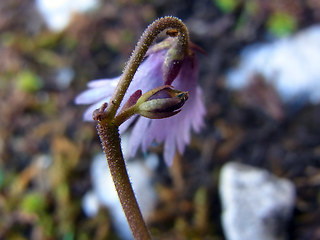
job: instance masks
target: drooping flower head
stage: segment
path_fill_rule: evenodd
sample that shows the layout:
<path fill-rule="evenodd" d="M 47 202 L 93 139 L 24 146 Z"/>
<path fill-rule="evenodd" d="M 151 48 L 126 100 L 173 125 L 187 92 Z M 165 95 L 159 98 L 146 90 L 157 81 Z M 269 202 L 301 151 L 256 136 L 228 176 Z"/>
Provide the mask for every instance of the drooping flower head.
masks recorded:
<path fill-rule="evenodd" d="M 139 115 L 135 115 L 120 125 L 120 133 L 124 132 L 133 123 L 133 127 L 130 139 L 130 146 L 131 156 L 135 155 L 140 146 L 144 152 L 153 142 L 164 143 L 164 158 L 166 163 L 170 166 L 177 150 L 182 155 L 185 147 L 190 141 L 191 130 L 198 132 L 203 125 L 203 119 L 205 112 L 205 108 L 202 99 L 202 92 L 200 88 L 197 84 L 198 74 L 198 63 L 197 58 L 194 52 L 195 48 L 192 44 L 187 54 L 180 59 L 172 61 L 168 63 L 168 57 L 171 53 L 172 47 L 175 42 L 171 37 L 162 42 L 153 46 L 147 53 L 146 58 L 139 67 L 126 93 L 122 102 L 122 107 L 138 89 L 145 93 L 153 89 L 166 85 L 170 85 L 175 89 L 182 91 L 187 92 L 188 101 L 183 101 L 183 106 L 178 114 L 167 118 L 159 119 L 153 119 L 144 117 Z M 88 121 L 92 121 L 92 115 L 95 109 L 99 108 L 102 104 L 109 101 L 114 90 L 121 76 L 110 79 L 95 80 L 88 83 L 88 89 L 79 95 L 75 100 L 76 104 L 92 104 L 84 113 L 84 120 Z"/>

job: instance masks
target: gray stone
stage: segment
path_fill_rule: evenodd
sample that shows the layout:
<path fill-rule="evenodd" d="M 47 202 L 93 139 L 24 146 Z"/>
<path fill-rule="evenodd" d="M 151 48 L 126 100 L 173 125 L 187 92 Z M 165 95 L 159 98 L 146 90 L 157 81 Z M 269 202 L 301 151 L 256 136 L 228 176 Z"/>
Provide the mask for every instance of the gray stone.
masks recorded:
<path fill-rule="evenodd" d="M 223 209 L 222 218 L 222 223 L 226 239 L 229 240 L 283 240 L 287 238 L 286 233 L 286 226 L 288 219 L 290 219 L 295 202 L 295 186 L 288 180 L 279 178 L 264 170 L 238 163 L 227 163 L 222 169 L 220 177 L 220 195 Z"/>

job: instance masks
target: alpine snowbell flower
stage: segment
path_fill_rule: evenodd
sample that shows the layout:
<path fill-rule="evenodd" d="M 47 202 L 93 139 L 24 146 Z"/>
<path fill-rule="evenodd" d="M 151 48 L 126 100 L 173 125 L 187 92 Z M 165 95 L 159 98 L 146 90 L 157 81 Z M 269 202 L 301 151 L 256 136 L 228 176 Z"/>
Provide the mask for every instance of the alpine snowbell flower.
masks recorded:
<path fill-rule="evenodd" d="M 205 108 L 202 99 L 202 92 L 200 88 L 197 84 L 198 74 L 198 62 L 194 51 L 198 48 L 190 43 L 187 55 L 175 51 L 174 45 L 177 43 L 170 37 L 165 40 L 155 45 L 149 49 L 144 60 L 139 67 L 126 93 L 120 106 L 120 110 L 132 95 L 138 95 L 137 90 L 143 93 L 158 88 L 161 93 L 166 90 L 172 98 L 159 107 L 174 110 L 173 114 L 165 113 L 166 109 L 151 109 L 149 113 L 143 110 L 155 103 L 155 101 L 150 101 L 139 106 L 140 112 L 127 120 L 120 127 L 120 133 L 124 132 L 130 125 L 134 123 L 130 139 L 130 146 L 131 156 L 135 155 L 140 146 L 144 152 L 153 142 L 160 143 L 164 143 L 164 160 L 170 166 L 177 150 L 181 154 L 183 154 L 185 147 L 190 141 L 190 137 L 191 129 L 198 133 L 203 125 L 203 119 L 205 112 Z M 79 95 L 75 100 L 76 104 L 91 104 L 84 114 L 84 120 L 91 121 L 94 110 L 98 108 L 104 103 L 109 101 L 115 89 L 121 76 L 109 79 L 94 80 L 88 83 L 88 89 Z M 161 96 L 157 101 L 162 104 L 163 100 Z M 148 99 L 154 100 L 155 96 Z M 174 94 L 175 89 L 179 90 Z"/>

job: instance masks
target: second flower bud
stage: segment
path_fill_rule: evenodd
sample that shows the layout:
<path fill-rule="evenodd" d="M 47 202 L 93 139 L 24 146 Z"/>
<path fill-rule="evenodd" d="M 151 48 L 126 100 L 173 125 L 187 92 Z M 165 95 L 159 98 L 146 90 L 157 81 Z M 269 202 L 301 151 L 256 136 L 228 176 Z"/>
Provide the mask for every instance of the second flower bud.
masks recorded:
<path fill-rule="evenodd" d="M 172 89 L 172 87 L 168 85 L 165 85 L 151 90 L 142 95 L 138 100 L 136 104 L 137 108 L 137 113 L 145 117 L 153 119 L 157 119 L 166 118 L 174 115 L 181 111 L 181 108 L 188 99 L 188 92 L 181 91 Z"/>

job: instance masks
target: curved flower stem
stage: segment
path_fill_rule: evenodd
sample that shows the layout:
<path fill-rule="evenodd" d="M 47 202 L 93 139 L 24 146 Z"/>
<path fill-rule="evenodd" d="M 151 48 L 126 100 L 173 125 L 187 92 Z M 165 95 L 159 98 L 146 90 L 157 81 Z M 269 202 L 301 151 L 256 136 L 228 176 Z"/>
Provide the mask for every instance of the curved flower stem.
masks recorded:
<path fill-rule="evenodd" d="M 120 112 L 114 119 L 114 121 L 115 125 L 119 126 L 128 119 L 135 114 L 137 114 L 137 107 L 135 106 L 131 106 L 133 107 L 130 107 L 124 111 Z"/>
<path fill-rule="evenodd" d="M 161 32 L 166 29 L 176 29 L 179 33 L 177 37 L 179 47 L 184 51 L 188 51 L 189 35 L 187 28 L 183 22 L 179 19 L 175 17 L 164 17 L 155 21 L 145 30 L 140 39 L 127 64 L 116 88 L 116 89 L 111 98 L 110 103 L 106 111 L 106 116 L 110 119 L 114 118 L 127 89 L 128 88 L 133 77 L 139 66 L 143 60 L 148 49 L 156 37 Z"/>
<path fill-rule="evenodd" d="M 188 51 L 189 36 L 187 28 L 182 21 L 174 17 L 163 17 L 150 24 L 141 37 L 126 66 L 114 93 L 111 98 L 109 105 L 105 104 L 99 109 L 94 112 L 93 117 L 96 122 L 97 120 L 97 129 L 110 170 L 120 201 L 135 240 L 147 240 L 151 239 L 150 235 L 142 216 L 133 191 L 126 169 L 125 163 L 121 149 L 120 141 L 117 122 L 121 121 L 122 117 L 124 118 L 127 116 L 122 116 L 120 120 L 115 117 L 121 102 L 139 65 L 143 60 L 148 49 L 157 35 L 165 29 L 173 29 L 168 35 L 176 36 L 176 29 L 179 34 L 177 36 L 177 49 L 183 53 Z"/>

